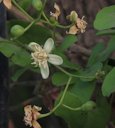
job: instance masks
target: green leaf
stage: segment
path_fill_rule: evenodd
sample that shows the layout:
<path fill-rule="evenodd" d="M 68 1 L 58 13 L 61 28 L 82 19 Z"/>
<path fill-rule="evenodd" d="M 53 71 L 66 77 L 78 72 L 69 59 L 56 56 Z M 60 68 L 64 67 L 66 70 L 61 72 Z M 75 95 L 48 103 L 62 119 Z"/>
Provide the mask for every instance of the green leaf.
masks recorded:
<path fill-rule="evenodd" d="M 98 43 L 93 49 L 90 57 L 88 61 L 87 67 L 88 65 L 88 67 L 93 65 L 98 62 L 100 55 L 100 54 L 104 49 L 104 44 L 102 43 Z"/>
<path fill-rule="evenodd" d="M 104 96 L 110 96 L 111 93 L 115 92 L 115 68 L 113 68 L 106 76 L 103 83 L 102 88 L 102 92 Z"/>
<path fill-rule="evenodd" d="M 14 64 L 16 64 L 20 66 L 29 66 L 31 63 L 31 57 L 29 53 L 24 49 L 20 47 L 15 45 L 16 44 L 11 44 L 14 42 L 6 41 L 0 41 L 0 52 L 2 52 L 5 56 L 10 58 Z"/>
<path fill-rule="evenodd" d="M 107 59 L 108 59 L 108 58 L 111 54 L 111 53 L 115 51 L 115 36 L 112 36 L 109 42 L 108 41 L 108 46 L 107 47 L 100 55 L 99 61 L 103 62 L 104 61 Z"/>
<path fill-rule="evenodd" d="M 73 111 L 69 110 L 66 108 L 62 106 L 61 106 L 56 110 L 55 114 L 58 116 L 62 117 L 67 123 L 69 127 L 70 128 L 83 128 L 84 124 L 86 120 L 87 114 L 80 111 Z M 73 108 L 77 108 L 77 107 L 81 106 L 81 102 L 77 97 L 77 96 L 73 94 L 68 91 L 68 93 L 67 91 L 63 102 L 63 104 L 64 104 Z M 59 99 L 56 101 L 56 105 L 59 101 Z M 60 94 L 59 98 L 60 96 L 61 96 Z"/>
<path fill-rule="evenodd" d="M 113 5 L 111 6 L 103 8 L 101 11 L 100 10 L 96 17 L 95 21 L 94 22 L 94 27 L 98 30 L 102 30 L 111 28 L 115 27 L 115 5 Z"/>
<path fill-rule="evenodd" d="M 82 81 L 79 79 L 77 79 L 75 84 L 72 86 L 71 85 L 70 91 L 71 93 L 76 95 L 82 103 L 84 103 L 89 100 L 90 100 L 91 97 L 95 88 L 95 82 L 86 82 Z"/>
<path fill-rule="evenodd" d="M 88 61 L 88 62 L 87 66 L 91 66 L 95 64 L 96 63 L 103 62 L 107 60 L 111 54 L 111 53 L 115 51 L 115 36 L 112 36 L 109 42 L 108 43 L 107 47 L 104 49 L 104 45 L 102 44 L 100 44 L 96 45 L 96 46 L 93 50 L 91 55 Z"/>
<path fill-rule="evenodd" d="M 11 43 L 13 42 L 7 41 L 0 41 L 0 52 L 2 52 L 6 57 L 10 57 L 19 50 L 19 49 L 20 48 L 15 45 Z"/>
<path fill-rule="evenodd" d="M 67 35 L 64 39 L 64 40 L 59 48 L 59 49 L 63 51 L 67 50 L 67 48 L 68 48 L 74 44 L 76 41 L 77 43 L 77 37 L 73 35 Z"/>
<path fill-rule="evenodd" d="M 106 29 L 108 30 L 103 30 L 96 33 L 96 35 L 115 35 L 115 29 Z"/>
<path fill-rule="evenodd" d="M 55 73 L 54 73 L 52 77 L 52 81 L 53 85 L 60 86 L 62 86 L 66 84 L 69 78 L 70 77 L 65 74 L 61 72 L 57 72 Z M 70 84 L 72 84 L 76 82 L 76 78 L 74 78 L 72 79 Z"/>
<path fill-rule="evenodd" d="M 96 109 L 93 110 L 88 112 L 82 111 L 78 110 L 80 111 L 73 111 L 68 109 L 61 105 L 56 111 L 55 113 L 56 115 L 61 117 L 65 120 L 69 127 L 70 128 L 93 128 L 91 127 L 98 128 L 105 128 L 109 121 L 111 114 L 111 109 L 109 104 L 108 104 L 106 99 L 101 96 L 97 97 L 96 105 L 97 103 Z M 72 108 L 76 108 L 81 106 L 82 104 L 78 97 L 74 94 L 68 91 L 65 96 L 63 103 L 64 104 Z M 58 103 L 61 95 L 60 95 L 55 105 Z"/>
<path fill-rule="evenodd" d="M 23 67 L 30 66 L 32 61 L 31 62 L 31 57 L 29 53 L 23 49 L 19 48 L 21 49 L 15 53 L 11 58 L 11 59 L 13 63 Z"/>

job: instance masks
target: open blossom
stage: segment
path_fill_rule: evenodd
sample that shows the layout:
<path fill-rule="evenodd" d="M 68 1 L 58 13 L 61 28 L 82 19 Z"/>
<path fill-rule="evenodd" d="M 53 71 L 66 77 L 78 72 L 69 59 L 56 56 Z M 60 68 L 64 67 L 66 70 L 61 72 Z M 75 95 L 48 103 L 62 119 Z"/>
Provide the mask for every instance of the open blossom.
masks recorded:
<path fill-rule="evenodd" d="M 72 11 L 68 17 L 69 17 L 70 21 L 74 22 L 74 25 L 70 27 L 69 32 L 68 30 L 67 34 L 74 34 L 74 35 L 80 32 L 83 33 L 84 33 L 87 25 L 87 23 L 84 19 L 84 16 L 80 19 L 75 11 Z"/>
<path fill-rule="evenodd" d="M 37 122 L 37 118 L 38 119 L 40 115 L 39 111 L 41 111 L 41 108 L 34 105 L 33 107 L 30 105 L 28 105 L 24 107 L 25 114 L 24 118 L 25 124 L 31 127 L 36 128 L 41 128 L 40 124 Z"/>
<path fill-rule="evenodd" d="M 60 56 L 53 54 L 50 53 L 52 50 L 54 46 L 54 42 L 52 38 L 48 38 L 50 39 L 47 39 L 43 48 L 38 44 L 34 42 L 31 42 L 29 45 L 29 47 L 32 51 L 31 55 L 33 60 L 35 61 L 31 64 L 35 64 L 36 68 L 38 65 L 40 68 L 41 74 L 44 79 L 48 78 L 49 74 L 49 71 L 48 62 L 54 65 L 61 65 L 63 62 L 63 60 Z"/>
<path fill-rule="evenodd" d="M 61 13 L 59 6 L 55 3 L 54 6 L 55 10 L 54 14 L 53 12 L 49 12 L 51 13 L 49 14 L 57 20 L 58 20 L 58 18 Z"/>
<path fill-rule="evenodd" d="M 6 8 L 11 9 L 12 5 L 11 0 L 4 0 L 0 0 L 0 3 L 3 1 L 3 2 L 6 7 Z"/>

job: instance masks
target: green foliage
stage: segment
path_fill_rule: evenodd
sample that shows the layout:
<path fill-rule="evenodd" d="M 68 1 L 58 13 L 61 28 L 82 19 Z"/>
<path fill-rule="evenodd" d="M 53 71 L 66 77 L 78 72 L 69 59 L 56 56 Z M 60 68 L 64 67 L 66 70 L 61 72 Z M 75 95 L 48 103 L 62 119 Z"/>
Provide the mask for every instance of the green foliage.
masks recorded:
<path fill-rule="evenodd" d="M 77 43 L 77 37 L 73 35 L 69 35 L 65 37 L 64 40 L 61 45 L 59 49 L 63 51 L 67 50 L 67 47 L 68 49 L 71 45 L 72 47 L 72 43 L 73 45 L 76 41 Z"/>
<path fill-rule="evenodd" d="M 19 20 L 11 20 L 7 22 L 8 28 L 8 40 L 0 39 L 0 52 L 6 56 L 12 64 L 12 68 L 16 64 L 16 68 L 12 74 L 11 78 L 13 83 L 18 81 L 20 77 L 24 80 L 21 76 L 28 70 L 36 73 L 45 72 L 47 74 L 51 70 L 53 73 L 49 76 L 52 76 L 47 81 L 43 81 L 39 78 L 39 85 L 37 82 L 36 89 L 33 85 L 32 88 L 27 91 L 26 88 L 20 87 L 13 92 L 17 97 L 17 99 L 12 100 L 13 94 L 10 96 L 12 101 L 10 105 L 14 105 L 14 101 L 18 104 L 27 98 L 33 95 L 33 91 L 38 90 L 40 95 L 47 90 L 49 85 L 46 90 L 44 88 L 45 84 L 49 84 L 51 83 L 58 88 L 62 89 L 56 101 L 55 100 L 55 105 L 51 112 L 39 116 L 44 117 L 51 115 L 53 113 L 54 113 L 64 119 L 68 125 L 69 128 L 105 128 L 110 119 L 111 115 L 111 110 L 112 106 L 108 103 L 106 98 L 104 96 L 108 97 L 115 92 L 115 84 L 114 80 L 115 76 L 115 68 L 111 66 L 108 62 L 111 55 L 115 50 L 115 5 L 108 7 L 106 7 L 99 11 L 94 22 L 95 29 L 99 30 L 96 34 L 101 36 L 102 35 L 110 36 L 110 38 L 106 46 L 101 42 L 97 42 L 96 46 L 92 50 L 90 57 L 88 59 L 86 66 L 82 67 L 80 64 L 72 63 L 70 58 L 66 54 L 69 48 L 71 48 L 74 43 L 77 43 L 78 39 L 76 35 L 69 34 L 62 38 L 62 37 L 58 39 L 59 34 L 55 31 L 59 29 L 64 29 L 66 34 L 66 29 L 70 29 L 74 22 L 66 26 L 59 23 L 56 16 L 60 13 L 58 7 L 54 7 L 55 9 L 54 13 L 50 13 L 53 15 L 49 17 L 45 14 L 43 5 L 45 6 L 44 1 L 38 0 L 21 0 L 18 4 L 12 3 L 27 17 L 27 22 Z M 35 15 L 31 16 L 26 12 L 25 12 L 30 6 L 34 7 Z M 47 64 L 49 62 L 51 62 L 50 68 L 52 68 L 52 64 L 55 63 L 53 69 L 54 70 L 48 69 Z M 60 67 L 59 60 L 64 63 Z M 49 43 L 45 43 L 48 38 L 50 38 Z M 32 64 L 32 61 L 36 65 L 36 69 Z M 73 15 L 78 16 L 75 10 Z M 51 61 L 50 57 L 52 56 L 51 54 L 54 54 Z M 53 49 L 50 54 L 49 51 L 49 49 Z M 55 42 L 55 49 L 52 48 Z M 32 18 L 37 15 L 36 19 Z M 60 41 L 58 46 L 57 41 Z M 101 90 L 103 95 L 100 94 Z M 82 17 L 82 23 L 84 20 Z M 85 30 L 85 25 L 84 28 L 83 33 Z M 99 81 L 100 85 L 97 85 Z M 22 6 L 17 6 L 17 4 L 20 5 Z M 20 97 L 20 92 L 22 92 Z M 21 105 L 23 106 L 23 102 Z"/>
<path fill-rule="evenodd" d="M 65 106 L 61 106 L 56 110 L 55 114 L 62 117 L 67 123 L 69 128 L 74 128 L 78 127 L 83 128 L 88 128 L 92 127 L 97 128 L 105 128 L 107 123 L 108 123 L 110 117 L 110 113 L 111 113 L 110 107 L 106 100 L 106 99 L 101 96 L 99 97 L 98 98 L 98 99 L 96 103 L 97 105 L 95 109 L 88 112 L 80 111 L 81 110 L 77 111 L 68 110 L 70 109 L 63 107 Z M 80 101 L 77 96 L 78 95 L 73 94 L 69 92 L 67 92 L 65 97 L 63 103 L 64 104 L 72 108 L 76 108 L 81 106 L 82 105 Z M 57 103 L 59 99 L 58 99 L 56 103 L 57 105 Z"/>
<path fill-rule="evenodd" d="M 71 86 L 70 91 L 72 94 L 76 95 L 79 100 L 83 103 L 88 102 L 86 101 L 90 100 L 91 97 L 95 88 L 95 82 L 85 82 L 78 79 L 75 81 L 77 82 L 72 85 L 74 86 Z"/>
<path fill-rule="evenodd" d="M 102 88 L 102 92 L 104 96 L 110 96 L 111 93 L 115 92 L 115 68 L 113 68 L 106 76 L 103 83 Z"/>
<path fill-rule="evenodd" d="M 98 30 L 102 30 L 106 29 L 113 28 L 115 27 L 115 21 L 114 23 L 115 19 L 115 5 L 113 5 L 111 6 L 103 8 L 101 11 L 99 11 L 94 22 L 94 27 Z"/>
<path fill-rule="evenodd" d="M 34 26 L 30 26 L 32 27 L 19 38 L 18 39 L 19 41 L 23 43 L 27 43 L 27 44 L 31 42 L 36 42 L 40 44 L 44 44 L 44 43 L 48 38 L 52 36 L 51 33 L 51 31 L 49 29 L 42 27 L 38 25 L 32 25 Z M 28 23 L 23 21 L 15 20 L 10 20 L 12 21 L 8 22 L 8 29 L 10 30 L 13 25 L 15 24 L 19 24 L 25 28 L 26 26 L 27 28 Z M 10 37 L 12 37 L 11 35 Z"/>
<path fill-rule="evenodd" d="M 53 85 L 60 86 L 62 86 L 66 84 L 68 79 L 70 79 L 68 78 L 70 77 L 65 74 L 61 72 L 55 72 L 52 77 L 52 81 Z M 75 83 L 76 82 L 76 78 L 73 78 L 70 83 L 71 84 Z"/>
<path fill-rule="evenodd" d="M 16 64 L 23 67 L 28 66 L 31 64 L 31 57 L 29 53 L 24 49 L 14 44 L 12 43 L 14 42 L 6 41 L 1 41 L 0 44 L 0 50 L 5 56 L 10 58 L 12 62 L 13 60 L 14 64 Z"/>
<path fill-rule="evenodd" d="M 106 29 L 108 30 L 103 30 L 96 33 L 96 35 L 115 35 L 115 30 L 113 29 Z"/>

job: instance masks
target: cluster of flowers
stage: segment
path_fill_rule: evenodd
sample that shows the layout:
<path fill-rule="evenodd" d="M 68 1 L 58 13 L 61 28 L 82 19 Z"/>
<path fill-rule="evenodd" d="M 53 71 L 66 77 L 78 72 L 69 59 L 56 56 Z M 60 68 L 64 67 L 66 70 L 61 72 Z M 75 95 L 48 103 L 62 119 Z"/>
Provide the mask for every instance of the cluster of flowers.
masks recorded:
<path fill-rule="evenodd" d="M 32 64 L 34 64 L 37 68 L 39 65 L 41 73 L 41 74 L 44 79 L 47 79 L 49 75 L 49 71 L 48 62 L 54 65 L 61 65 L 63 63 L 63 59 L 59 56 L 54 54 L 51 54 L 51 52 L 54 46 L 54 42 L 52 38 L 50 38 L 46 40 L 44 47 L 41 47 L 38 43 L 34 42 L 31 42 L 28 47 L 29 47 L 32 52 L 31 55 L 33 60 Z M 38 120 L 40 116 L 41 115 L 39 111 L 41 110 L 41 108 L 34 105 L 33 107 L 30 105 L 26 105 L 24 109 L 25 113 L 24 120 L 26 125 L 27 125 L 34 128 L 41 128 L 40 124 L 37 122 L 37 118 Z M 72 11 L 67 17 L 72 23 L 71 27 L 70 27 L 68 32 L 65 33 L 70 34 L 75 34 L 81 33 L 79 32 L 84 33 L 87 25 L 87 23 L 84 19 L 84 16 L 80 19 L 75 11 Z M 54 4 L 55 12 L 50 12 L 50 16 L 54 18 L 56 19 L 54 20 L 58 20 L 58 19 L 61 13 L 60 8 L 56 3 Z M 12 7 L 11 0 L 0 0 L 0 3 L 3 2 L 5 6 L 9 9 Z"/>
<path fill-rule="evenodd" d="M 68 32 L 65 33 L 69 34 L 73 34 L 74 35 L 80 33 L 78 32 L 84 33 L 87 25 L 87 22 L 83 19 L 85 18 L 84 15 L 81 19 L 79 18 L 77 13 L 75 12 L 77 11 L 71 11 L 70 15 L 67 16 L 67 20 L 68 18 L 73 24 L 70 28 Z M 54 4 L 55 12 L 54 13 L 50 12 L 50 15 L 56 19 L 57 21 L 58 19 L 58 18 L 60 15 L 61 13 L 60 8 L 56 3 Z"/>
<path fill-rule="evenodd" d="M 54 42 L 52 38 L 48 38 L 50 39 L 47 39 L 43 47 L 41 47 L 38 43 L 32 42 L 29 45 L 30 50 L 32 51 L 31 55 L 33 60 L 32 64 L 34 64 L 37 68 L 39 65 L 41 73 L 41 74 L 43 78 L 44 79 L 48 78 L 49 74 L 49 71 L 48 62 L 54 65 L 61 65 L 63 63 L 63 59 L 59 56 L 54 54 L 51 54 L 51 52 L 54 46 Z M 87 23 L 84 19 L 84 16 L 80 19 L 75 11 L 73 11 L 67 16 L 67 20 L 68 19 L 72 22 L 72 26 L 70 27 L 68 32 L 65 33 L 70 34 L 75 34 L 73 35 L 80 33 L 78 32 L 84 33 L 86 28 Z M 42 109 L 36 106 L 31 107 L 31 105 L 29 105 L 24 108 L 25 114 L 24 120 L 27 126 L 28 124 L 31 127 L 37 128 L 41 128 L 40 124 L 37 121 L 40 115 L 39 111 Z M 55 2 L 54 6 L 55 10 L 54 14 L 53 12 L 50 12 L 50 15 L 57 21 L 61 13 L 60 8 Z"/>

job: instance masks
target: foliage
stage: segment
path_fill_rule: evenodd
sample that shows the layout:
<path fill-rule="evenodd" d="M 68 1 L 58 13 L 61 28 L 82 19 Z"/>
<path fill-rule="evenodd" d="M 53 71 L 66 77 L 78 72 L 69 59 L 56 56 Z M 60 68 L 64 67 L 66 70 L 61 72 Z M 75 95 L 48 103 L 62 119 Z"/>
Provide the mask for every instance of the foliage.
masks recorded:
<path fill-rule="evenodd" d="M 31 71 L 33 74 L 37 75 L 39 80 L 39 84 L 34 88 L 34 93 L 38 95 L 38 91 L 37 93 L 38 86 L 41 87 L 45 80 L 41 79 L 38 74 L 46 72 L 49 77 L 47 83 L 48 84 L 52 84 L 54 88 L 59 88 L 61 91 L 57 99 L 55 100 L 54 107 L 50 112 L 42 114 L 39 113 L 39 115 L 35 121 L 39 118 L 41 119 L 50 115 L 53 113 L 58 116 L 64 119 L 68 125 L 69 128 L 92 128 L 90 127 L 99 128 L 105 128 L 110 120 L 113 121 L 112 117 L 111 108 L 112 110 L 111 98 L 114 94 L 115 90 L 115 81 L 114 83 L 115 75 L 115 67 L 109 65 L 109 59 L 111 55 L 115 50 L 115 5 L 109 6 L 111 7 L 106 7 L 99 11 L 95 19 L 94 23 L 94 27 L 97 31 L 97 36 L 105 35 L 110 37 L 106 47 L 105 47 L 103 42 L 97 42 L 96 46 L 93 48 L 90 56 L 85 67 L 71 62 L 66 54 L 67 50 L 75 43 L 78 41 L 76 33 L 79 34 L 85 32 L 86 24 L 83 16 L 81 20 L 76 12 L 76 17 L 69 25 L 65 26 L 59 23 L 58 18 L 61 12 L 57 4 L 54 4 L 55 12 L 48 16 L 45 13 L 45 9 L 46 1 L 36 0 L 22 0 L 18 2 L 12 0 L 13 4 L 30 20 L 28 21 L 22 21 L 17 19 L 8 21 L 7 25 L 8 27 L 8 39 L 0 39 L 0 50 L 8 59 L 9 57 L 10 64 L 9 66 L 14 68 L 14 72 L 10 78 L 13 83 L 18 82 L 19 78 L 23 79 L 25 72 Z M 35 10 L 33 17 L 26 12 L 28 6 L 31 5 Z M 66 36 L 62 37 L 58 31 L 56 31 L 56 28 L 64 30 Z M 48 39 L 52 40 L 46 48 L 45 44 L 48 42 L 47 38 Z M 27 92 L 22 89 L 24 94 L 20 97 L 27 96 Z M 72 19 L 72 14 L 71 12 L 67 19 Z M 88 101 L 88 108 L 83 109 L 83 106 L 87 104 Z M 60 58 L 64 59 L 63 60 L 63 64 L 59 63 Z M 81 27 L 79 26 L 78 22 L 82 23 Z M 52 43 L 56 43 L 54 49 Z M 51 63 L 48 68 L 47 62 Z M 95 103 L 97 107 L 92 107 Z M 106 100 L 109 96 L 110 101 Z M 20 102 L 23 101 L 18 97 Z M 49 58 L 53 55 L 56 55 L 51 58 Z M 31 42 L 31 48 L 29 46 Z M 51 71 L 49 76 L 49 70 Z M 97 83 L 101 83 L 98 86 Z M 26 114 L 26 120 L 28 117 Z M 31 64 L 33 63 L 36 67 Z M 31 88 L 28 92 L 30 93 Z M 67 33 L 67 28 L 69 30 Z M 36 128 L 38 125 L 36 123 Z M 49 50 L 50 52 L 46 51 Z"/>

